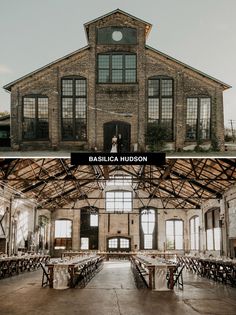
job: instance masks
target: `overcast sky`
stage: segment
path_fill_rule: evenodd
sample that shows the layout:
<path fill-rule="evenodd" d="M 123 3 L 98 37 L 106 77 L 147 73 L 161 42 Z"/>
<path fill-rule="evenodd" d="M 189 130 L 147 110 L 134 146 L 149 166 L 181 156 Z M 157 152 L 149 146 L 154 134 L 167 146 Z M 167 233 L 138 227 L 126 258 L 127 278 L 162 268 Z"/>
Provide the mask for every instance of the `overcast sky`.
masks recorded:
<path fill-rule="evenodd" d="M 236 0 L 106 0 L 36 0 L 0 0 L 0 111 L 10 109 L 10 94 L 3 90 L 2 86 L 18 78 L 86 45 L 86 39 L 83 24 L 118 8 L 150 23 L 153 27 L 148 39 L 147 44 L 159 50 L 232 86 L 230 90 L 224 91 L 225 124 L 229 126 L 229 119 L 235 120 L 233 125 L 236 126 Z"/>

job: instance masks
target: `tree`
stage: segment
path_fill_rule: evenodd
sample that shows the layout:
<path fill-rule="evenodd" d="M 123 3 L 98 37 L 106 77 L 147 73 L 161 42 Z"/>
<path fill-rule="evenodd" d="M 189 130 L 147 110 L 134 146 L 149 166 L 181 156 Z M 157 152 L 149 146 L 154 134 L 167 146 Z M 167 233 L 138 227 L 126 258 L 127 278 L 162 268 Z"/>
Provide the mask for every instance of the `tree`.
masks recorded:
<path fill-rule="evenodd" d="M 11 114 L 7 111 L 1 111 L 0 113 L 0 117 Z"/>
<path fill-rule="evenodd" d="M 146 143 L 148 146 L 150 151 L 162 151 L 165 147 L 166 143 L 166 139 L 168 139 L 168 130 L 162 125 L 155 122 L 153 123 L 148 124 L 146 136 Z"/>

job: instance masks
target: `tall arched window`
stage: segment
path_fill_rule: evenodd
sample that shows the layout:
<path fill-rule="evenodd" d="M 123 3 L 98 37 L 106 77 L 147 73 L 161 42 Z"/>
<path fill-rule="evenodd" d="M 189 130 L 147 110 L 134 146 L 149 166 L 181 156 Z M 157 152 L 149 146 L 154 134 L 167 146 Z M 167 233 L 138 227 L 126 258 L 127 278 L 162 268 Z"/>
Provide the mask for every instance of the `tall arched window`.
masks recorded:
<path fill-rule="evenodd" d="M 173 140 L 173 79 L 166 77 L 153 77 L 148 80 L 148 122 L 149 128 L 153 123 L 163 128 L 164 132 L 163 132 L 163 140 Z"/>
<path fill-rule="evenodd" d="M 141 229 L 142 229 L 140 234 L 141 236 L 141 249 L 156 249 L 156 214 L 155 210 L 151 209 L 143 209 L 141 212 L 141 217 L 140 215 L 141 221 Z"/>
<path fill-rule="evenodd" d="M 174 220 L 167 220 L 166 223 L 166 249 L 171 250 L 182 250 L 183 248 L 183 222 L 182 220 L 178 220 L 172 219 Z"/>
<path fill-rule="evenodd" d="M 193 250 L 199 250 L 199 216 L 194 216 L 194 217 L 190 219 L 190 249 Z"/>
<path fill-rule="evenodd" d="M 218 208 L 216 209 L 212 209 L 206 212 L 205 215 L 205 221 L 206 235 L 207 247 L 206 245 L 207 250 L 220 250 L 221 233 L 220 222 L 220 209 Z"/>
<path fill-rule="evenodd" d="M 79 140 L 81 141 L 86 140 L 87 134 L 87 98 L 87 92 L 86 79 L 79 77 L 67 77 L 62 79 L 62 89 L 61 93 L 62 97 L 62 140 Z"/>

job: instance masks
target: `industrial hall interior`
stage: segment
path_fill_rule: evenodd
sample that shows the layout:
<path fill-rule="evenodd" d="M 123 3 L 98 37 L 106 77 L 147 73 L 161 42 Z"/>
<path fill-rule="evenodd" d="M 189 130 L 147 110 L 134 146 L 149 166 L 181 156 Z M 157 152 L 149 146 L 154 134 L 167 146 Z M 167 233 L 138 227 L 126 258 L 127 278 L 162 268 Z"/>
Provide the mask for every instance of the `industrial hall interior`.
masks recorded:
<path fill-rule="evenodd" d="M 167 159 L 163 165 L 72 165 L 70 159 L 37 158 L 27 159 L 0 159 L 0 246 L 1 256 L 0 260 L 1 314 L 25 314 L 37 308 L 37 314 L 48 314 L 53 310 L 57 310 L 56 314 L 64 314 L 68 308 L 72 311 L 80 309 L 82 314 L 156 314 L 157 309 L 163 314 L 235 314 L 236 300 L 236 208 L 236 159 Z"/>
<path fill-rule="evenodd" d="M 117 8 L 84 24 L 87 45 L 5 85 L 4 89 L 11 94 L 11 113 L 0 119 L 0 315 L 63 315 L 68 314 L 99 315 L 236 315 L 236 157 L 226 158 L 224 138 L 224 112 L 223 95 L 231 86 L 148 45 L 147 40 L 152 28 L 152 24 Z M 187 155 L 185 151 L 196 152 L 209 152 L 205 156 Z M 42 36 L 38 49 L 46 50 Z M 2 154 L 7 146 L 10 153 Z"/>

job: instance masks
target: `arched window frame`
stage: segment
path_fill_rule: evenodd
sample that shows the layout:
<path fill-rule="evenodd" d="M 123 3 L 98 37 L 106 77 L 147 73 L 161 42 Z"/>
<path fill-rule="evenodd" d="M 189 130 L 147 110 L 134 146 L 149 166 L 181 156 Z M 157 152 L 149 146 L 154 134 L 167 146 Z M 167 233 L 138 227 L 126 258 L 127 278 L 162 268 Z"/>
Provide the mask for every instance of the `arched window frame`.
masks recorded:
<path fill-rule="evenodd" d="M 61 78 L 61 119 L 62 141 L 72 141 L 74 140 L 79 141 L 86 141 L 87 137 L 87 78 L 80 76 L 66 76 Z"/>
<path fill-rule="evenodd" d="M 140 249 L 144 250 L 157 249 L 157 210 L 154 208 L 143 208 L 141 209 L 140 210 Z M 153 224 L 155 226 L 150 226 Z M 152 216 L 150 219 L 150 215 Z"/>
<path fill-rule="evenodd" d="M 72 248 L 72 238 L 73 224 L 72 220 L 63 218 L 61 218 L 55 220 L 54 242 L 54 249 L 62 249 L 67 250 Z M 61 227 L 59 228 L 63 230 L 57 230 L 57 222 L 60 223 L 64 222 L 64 227 Z M 67 223 L 69 223 L 69 227 L 68 225 Z"/>
<path fill-rule="evenodd" d="M 165 134 L 162 140 L 173 140 L 173 134 L 174 100 L 174 81 L 172 77 L 166 76 L 153 76 L 148 78 L 148 106 L 147 115 L 148 127 L 151 127 L 152 124 L 156 124 L 161 127 L 165 130 Z"/>
<path fill-rule="evenodd" d="M 169 219 L 167 220 L 166 221 L 166 249 L 169 250 L 183 250 L 184 248 L 184 224 L 183 220 L 179 219 Z M 180 223 L 181 223 L 182 227 L 181 230 L 183 231 L 178 231 L 178 227 L 177 224 Z M 172 232 L 170 225 L 168 228 L 168 224 L 171 223 L 173 224 L 173 227 Z"/>
<path fill-rule="evenodd" d="M 199 233 L 199 216 L 195 215 L 196 216 L 191 217 L 189 221 L 190 240 L 190 250 L 199 250 L 199 244 L 200 240 Z"/>
<path fill-rule="evenodd" d="M 221 249 L 221 234 L 220 215 L 220 208 L 212 208 L 214 209 L 209 209 L 205 214 L 205 220 L 206 240 L 206 249 L 215 251 Z"/>

